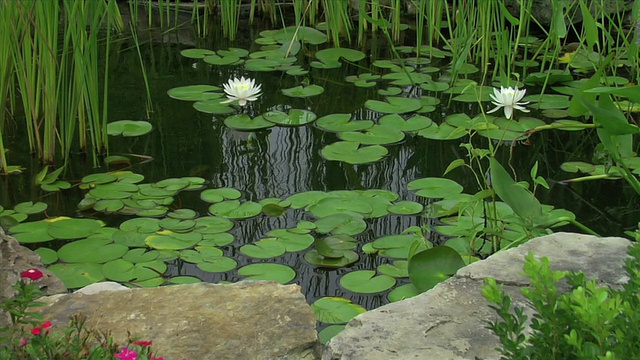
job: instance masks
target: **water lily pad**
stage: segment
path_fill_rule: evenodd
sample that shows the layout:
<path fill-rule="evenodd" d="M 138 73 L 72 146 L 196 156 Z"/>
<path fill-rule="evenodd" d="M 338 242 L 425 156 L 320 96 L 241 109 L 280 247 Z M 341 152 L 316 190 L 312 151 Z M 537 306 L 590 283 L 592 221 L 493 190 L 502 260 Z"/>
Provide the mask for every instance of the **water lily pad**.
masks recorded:
<path fill-rule="evenodd" d="M 199 49 L 195 48 L 197 49 L 186 49 L 181 51 L 180 54 L 185 57 L 190 58 L 196 59 L 200 59 L 210 55 L 215 54 L 215 51 L 208 49 Z"/>
<path fill-rule="evenodd" d="M 134 249 L 130 249 L 121 259 L 134 263 L 140 263 L 153 261 L 157 259 L 160 255 L 158 251 L 154 250 L 149 250 L 145 248 L 138 248 Z"/>
<path fill-rule="evenodd" d="M 371 206 L 368 202 L 362 199 L 354 197 L 327 197 L 320 200 L 314 204 L 309 206 L 306 210 L 310 212 L 318 218 L 322 218 L 339 213 L 351 213 L 366 214 L 370 214 L 373 210 Z"/>
<path fill-rule="evenodd" d="M 40 213 L 46 210 L 48 205 L 46 203 L 40 202 L 33 203 L 32 201 L 27 201 L 29 202 L 23 202 L 15 205 L 13 209 L 14 211 L 25 214 L 35 214 Z"/>
<path fill-rule="evenodd" d="M 417 111 L 422 107 L 420 100 L 416 99 L 407 98 L 401 97 L 387 97 L 386 102 L 382 101 L 374 100 L 367 100 L 364 105 L 367 109 L 383 113 L 394 113 L 399 114 Z"/>
<path fill-rule="evenodd" d="M 212 216 L 205 216 L 195 220 L 196 224 L 194 231 L 203 234 L 213 234 L 222 233 L 232 229 L 234 227 L 234 223 L 230 220 L 225 218 Z"/>
<path fill-rule="evenodd" d="M 285 253 L 286 251 L 284 244 L 274 239 L 262 239 L 253 244 L 244 245 L 240 248 L 240 252 L 248 256 L 255 258 L 265 259 L 279 256 Z"/>
<path fill-rule="evenodd" d="M 299 86 L 291 88 L 286 89 L 282 89 L 282 93 L 287 96 L 292 97 L 303 98 L 315 96 L 322 94 L 324 91 L 324 87 L 317 85 L 310 85 L 306 86 Z"/>
<path fill-rule="evenodd" d="M 228 257 L 220 256 L 222 257 L 218 257 L 210 258 L 203 262 L 197 263 L 196 266 L 200 269 L 204 271 L 216 273 L 221 273 L 229 271 L 234 269 L 237 267 L 237 263 L 235 260 Z"/>
<path fill-rule="evenodd" d="M 213 204 L 208 209 L 211 214 L 231 219 L 244 219 L 253 217 L 259 215 L 262 210 L 262 206 L 255 202 L 249 201 L 241 203 L 239 200 L 231 200 L 229 201 L 225 201 Z"/>
<path fill-rule="evenodd" d="M 259 263 L 247 265 L 238 269 L 238 275 L 246 277 L 245 280 L 271 280 L 276 281 L 282 284 L 286 284 L 295 278 L 296 274 L 295 271 L 286 265 L 269 263 Z"/>
<path fill-rule="evenodd" d="M 387 296 L 390 302 L 395 302 L 413 297 L 418 295 L 422 293 L 421 291 L 412 284 L 404 284 L 393 289 Z"/>
<path fill-rule="evenodd" d="M 458 139 L 468 134 L 466 131 L 458 131 L 459 128 L 452 126 L 445 122 L 441 123 L 443 124 L 438 125 L 434 123 L 433 125 L 419 131 L 418 135 L 419 135 L 428 139 L 439 140 L 449 140 Z"/>
<path fill-rule="evenodd" d="M 410 251 L 417 241 L 421 241 L 418 236 L 411 234 L 401 234 L 397 235 L 389 235 L 380 237 L 373 241 L 372 244 L 373 248 L 377 249 L 380 255 L 394 258 L 405 259 L 409 256 Z M 420 246 L 424 246 L 424 244 Z"/>
<path fill-rule="evenodd" d="M 560 165 L 560 168 L 564 171 L 574 173 L 580 172 L 587 173 L 591 173 L 595 171 L 595 165 L 584 162 L 565 162 Z"/>
<path fill-rule="evenodd" d="M 152 130 L 152 126 L 149 122 L 145 121 L 123 120 L 112 122 L 107 124 L 107 130 L 108 134 L 112 136 L 116 136 L 121 135 L 125 137 L 140 136 L 148 133 Z"/>
<path fill-rule="evenodd" d="M 338 137 L 342 140 L 347 141 L 357 142 L 364 145 L 381 145 L 397 143 L 404 139 L 405 135 L 402 131 L 392 127 L 378 125 L 374 125 L 363 132 L 342 132 L 338 133 Z"/>
<path fill-rule="evenodd" d="M 343 252 L 344 257 L 336 258 L 331 258 L 325 257 L 319 254 L 318 250 L 311 250 L 304 254 L 304 259 L 312 265 L 325 268 L 338 268 L 345 267 L 356 262 L 360 258 L 356 252 L 348 250 Z"/>
<path fill-rule="evenodd" d="M 356 235 L 361 233 L 367 229 L 367 223 L 362 219 L 362 215 L 355 213 L 336 213 L 338 214 L 329 215 L 317 220 L 314 224 L 316 225 L 316 232 L 323 234 L 328 234 L 330 233 L 336 235 L 340 234 L 349 235 Z"/>
<path fill-rule="evenodd" d="M 79 288 L 104 280 L 105 276 L 102 272 L 102 264 L 94 263 L 73 263 L 69 264 L 65 263 L 60 263 L 54 264 L 47 268 L 62 280 L 65 286 L 70 289 Z"/>
<path fill-rule="evenodd" d="M 177 209 L 171 212 L 167 213 L 167 216 L 171 218 L 178 219 L 194 219 L 197 215 L 196 211 L 195 211 L 191 209 L 187 209 L 183 208 L 184 209 Z"/>
<path fill-rule="evenodd" d="M 159 224 L 163 229 L 170 230 L 176 232 L 186 232 L 191 230 L 195 227 L 196 223 L 194 220 L 187 219 L 181 220 L 183 219 L 176 219 L 168 217 L 160 220 Z"/>
<path fill-rule="evenodd" d="M 226 246 L 231 244 L 235 241 L 235 237 L 230 233 L 222 232 L 224 233 L 203 234 L 203 239 L 197 244 L 204 246 Z"/>
<path fill-rule="evenodd" d="M 48 248 L 41 247 L 41 248 L 36 249 L 34 252 L 39 255 L 44 265 L 48 265 L 54 263 L 59 259 L 58 254 L 55 250 Z"/>
<path fill-rule="evenodd" d="M 203 58 L 203 61 L 209 64 L 217 66 L 221 66 L 241 64 L 242 62 L 239 56 L 232 54 L 226 54 L 225 56 L 221 56 L 217 54 L 212 54 Z"/>
<path fill-rule="evenodd" d="M 409 259 L 409 267 L 408 265 L 409 276 L 414 286 L 423 292 L 432 288 L 439 283 L 454 275 L 458 269 L 465 266 L 465 262 L 455 250 L 447 246 L 439 246 L 417 253 Z"/>
<path fill-rule="evenodd" d="M 50 222 L 47 231 L 53 237 L 59 239 L 76 239 L 86 237 L 93 233 L 96 230 L 105 225 L 101 221 L 90 219 L 57 218 L 56 220 L 50 219 L 46 220 Z"/>
<path fill-rule="evenodd" d="M 381 275 L 375 276 L 376 272 L 371 270 L 358 270 L 346 274 L 340 278 L 340 285 L 344 288 L 352 292 L 370 294 L 383 292 L 393 287 L 396 283 L 395 278 L 385 275 Z"/>
<path fill-rule="evenodd" d="M 462 192 L 463 188 L 460 184 L 452 180 L 444 178 L 424 178 L 411 181 L 407 186 L 409 190 L 417 190 L 416 195 L 429 198 L 446 198 L 450 196 L 456 195 Z"/>
<path fill-rule="evenodd" d="M 315 113 L 307 110 L 295 109 L 290 109 L 288 114 L 280 111 L 270 111 L 262 115 L 264 119 L 275 124 L 283 126 L 298 126 L 307 124 L 315 121 L 317 117 Z"/>
<path fill-rule="evenodd" d="M 11 227 L 9 231 L 19 242 L 24 243 L 29 243 L 44 242 L 49 241 L 55 238 L 48 233 L 49 223 L 45 221 L 36 221 L 34 222 L 29 222 L 21 223 Z"/>
<path fill-rule="evenodd" d="M 229 114 L 237 111 L 226 103 L 221 103 L 227 99 L 220 98 L 218 99 L 211 99 L 197 102 L 192 105 L 197 110 L 201 112 L 213 114 Z"/>
<path fill-rule="evenodd" d="M 353 304 L 350 300 L 340 297 L 324 297 L 315 301 L 311 306 L 312 309 L 318 321 L 331 324 L 347 323 L 356 316 L 367 311 L 361 305 Z"/>
<path fill-rule="evenodd" d="M 160 250 L 178 250 L 190 248 L 194 246 L 202 240 L 202 234 L 192 232 L 190 233 L 175 233 L 166 229 L 156 234 L 147 236 L 145 242 L 149 247 Z"/>
<path fill-rule="evenodd" d="M 205 201 L 210 203 L 214 203 L 221 202 L 225 200 L 233 200 L 241 198 L 241 193 L 237 189 L 231 188 L 218 188 L 216 189 L 209 189 L 202 191 L 200 195 L 201 199 Z"/>
<path fill-rule="evenodd" d="M 321 151 L 322 156 L 328 160 L 342 161 L 352 164 L 363 164 L 377 161 L 383 158 L 389 152 L 386 148 L 380 145 L 362 146 L 357 142 L 353 141 L 341 141 L 325 146 Z"/>
<path fill-rule="evenodd" d="M 331 325 L 319 331 L 318 334 L 319 341 L 323 344 L 327 344 L 329 340 L 344 330 L 345 326 L 346 325 Z"/>
<path fill-rule="evenodd" d="M 201 283 L 203 281 L 202 280 L 196 277 L 190 276 L 175 276 L 177 277 L 173 277 L 168 280 L 170 284 L 174 284 L 178 285 L 189 284 Z"/>
<path fill-rule="evenodd" d="M 58 250 L 58 255 L 61 260 L 70 263 L 78 263 L 82 262 L 87 263 L 102 263 L 120 258 L 127 253 L 128 247 L 124 245 L 114 243 L 109 239 L 86 239 L 74 241 L 63 246 Z"/>
<path fill-rule="evenodd" d="M 374 125 L 374 122 L 370 120 L 357 120 L 351 121 L 352 114 L 332 114 L 321 117 L 317 120 L 315 124 L 318 127 L 326 131 L 338 132 L 351 131 L 355 131 L 364 130 L 370 128 Z"/>
<path fill-rule="evenodd" d="M 351 236 L 338 234 L 339 235 L 335 235 L 326 237 L 316 240 L 315 245 L 316 249 L 321 256 L 329 258 L 339 258 L 344 256 L 344 250 L 351 250 L 357 248 L 357 240 Z"/>
<path fill-rule="evenodd" d="M 404 260 L 397 260 L 390 264 L 382 264 L 377 267 L 377 271 L 382 274 L 394 277 L 395 278 L 399 278 L 408 277 L 408 261 Z"/>
<path fill-rule="evenodd" d="M 324 49 L 319 51 L 315 53 L 316 58 L 322 62 L 322 64 L 318 64 L 318 62 L 313 62 L 310 66 L 318 67 L 322 67 L 323 64 L 334 64 L 340 60 L 340 59 L 344 59 L 351 62 L 356 62 L 365 58 L 366 55 L 362 52 L 357 50 L 346 48 L 330 48 L 328 49 Z"/>
<path fill-rule="evenodd" d="M 265 120 L 263 116 L 259 116 L 252 118 L 246 114 L 237 114 L 225 118 L 224 123 L 227 127 L 238 130 L 245 131 L 251 131 L 264 129 L 269 128 L 275 126 L 275 123 Z"/>
<path fill-rule="evenodd" d="M 379 119 L 379 124 L 387 127 L 395 129 L 399 131 L 410 132 L 418 131 L 428 127 L 432 125 L 433 121 L 429 118 L 424 116 L 419 115 L 415 115 L 410 118 L 405 120 L 404 118 L 397 114 L 390 114 L 384 116 Z"/>
<path fill-rule="evenodd" d="M 191 101 L 202 101 L 220 98 L 224 96 L 222 92 L 220 92 L 221 88 L 216 86 L 208 85 L 192 85 L 188 86 L 185 86 L 173 88 L 167 91 L 167 93 L 170 97 L 178 100 Z"/>
<path fill-rule="evenodd" d="M 286 252 L 295 252 L 304 250 L 311 246 L 315 241 L 314 237 L 307 232 L 305 233 L 295 233 L 286 229 L 275 229 L 277 230 L 270 230 L 266 235 L 273 238 L 284 245 Z"/>
<path fill-rule="evenodd" d="M 412 215 L 420 213 L 423 209 L 423 205 L 419 203 L 411 201 L 400 201 L 391 205 L 387 208 L 389 212 L 396 214 L 403 215 Z"/>
<path fill-rule="evenodd" d="M 398 86 L 418 85 L 432 80 L 431 76 L 427 74 L 411 72 L 412 73 L 400 72 L 390 72 L 392 73 L 385 74 L 382 78 L 386 80 L 392 80 L 390 84 Z"/>
<path fill-rule="evenodd" d="M 124 182 L 114 182 L 110 183 L 97 185 L 89 191 L 89 194 L 97 199 L 123 199 L 131 197 L 133 193 L 138 191 L 139 189 L 138 185 Z"/>

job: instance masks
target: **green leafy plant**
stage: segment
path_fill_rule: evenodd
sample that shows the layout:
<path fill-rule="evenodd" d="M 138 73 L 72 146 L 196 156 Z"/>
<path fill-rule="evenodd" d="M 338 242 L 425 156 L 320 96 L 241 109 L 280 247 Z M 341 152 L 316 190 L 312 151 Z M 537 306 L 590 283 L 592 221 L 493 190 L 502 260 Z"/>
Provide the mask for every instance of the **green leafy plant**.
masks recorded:
<path fill-rule="evenodd" d="M 625 269 L 630 279 L 620 290 L 608 288 L 599 287 L 596 280 L 588 280 L 583 272 L 554 271 L 550 269 L 548 258 L 537 260 L 531 252 L 525 257 L 524 274 L 531 282 L 530 286 L 521 290 L 536 312 L 531 319 L 532 334 L 527 335 L 526 326 L 528 318 L 522 307 L 512 307 L 512 299 L 503 290 L 503 285 L 499 285 L 494 278 L 488 278 L 483 288 L 483 296 L 491 303 L 490 307 L 496 311 L 499 319 L 490 322 L 488 327 L 499 337 L 502 347 L 498 349 L 504 359 L 627 359 L 640 357 L 640 345 L 638 341 L 638 328 L 640 321 L 637 308 L 640 304 L 640 246 L 634 245 L 627 250 L 631 257 L 626 260 Z M 565 293 L 559 292 L 558 283 L 565 278 L 571 289 Z"/>
<path fill-rule="evenodd" d="M 164 357 L 154 357 L 151 349 L 152 341 L 130 339 L 127 345 L 123 347 L 114 343 L 110 335 L 85 327 L 86 317 L 81 314 L 75 314 L 71 316 L 69 325 L 58 330 L 54 329 L 50 321 L 42 322 L 43 318 L 41 314 L 29 310 L 35 307 L 44 306 L 36 300 L 43 295 L 38 282 L 44 275 L 39 269 L 29 269 L 21 273 L 21 278 L 13 287 L 16 292 L 14 298 L 4 300 L 0 307 L 10 315 L 10 325 L 0 329 L 0 359 L 13 360 L 46 359 L 105 359 L 110 360 L 115 359 L 164 360 Z"/>

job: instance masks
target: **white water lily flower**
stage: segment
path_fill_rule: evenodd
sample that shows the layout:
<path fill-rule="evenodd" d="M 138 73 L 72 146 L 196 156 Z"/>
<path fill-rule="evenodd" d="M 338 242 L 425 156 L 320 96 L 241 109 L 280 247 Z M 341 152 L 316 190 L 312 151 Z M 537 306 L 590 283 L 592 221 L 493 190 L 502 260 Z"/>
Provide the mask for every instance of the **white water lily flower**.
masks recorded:
<path fill-rule="evenodd" d="M 511 119 L 514 109 L 526 112 L 530 111 L 523 106 L 530 102 L 520 102 L 526 93 L 526 89 L 520 90 L 517 88 L 507 87 L 509 88 L 501 87 L 500 90 L 494 87 L 493 94 L 489 96 L 493 99 L 492 103 L 497 106 L 497 107 L 487 112 L 488 113 L 492 113 L 504 107 L 504 114 L 507 119 Z"/>
<path fill-rule="evenodd" d="M 224 101 L 221 103 L 229 103 L 236 100 L 240 106 L 245 106 L 248 101 L 255 101 L 261 94 L 261 85 L 255 85 L 255 80 L 253 79 L 241 77 L 240 79 L 235 78 L 228 81 L 228 83 L 224 84 L 224 90 L 229 100 Z"/>

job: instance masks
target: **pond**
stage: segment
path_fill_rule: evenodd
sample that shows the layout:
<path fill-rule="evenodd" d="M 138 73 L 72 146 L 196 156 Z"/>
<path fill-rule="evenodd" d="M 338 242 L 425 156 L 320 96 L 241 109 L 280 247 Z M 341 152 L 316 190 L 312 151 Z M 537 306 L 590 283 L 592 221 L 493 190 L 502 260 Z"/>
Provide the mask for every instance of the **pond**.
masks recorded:
<path fill-rule="evenodd" d="M 336 68 L 320 68 L 311 64 L 328 45 L 303 44 L 293 61 L 302 71 L 295 76 L 282 71 L 250 71 L 244 64 L 212 65 L 201 59 L 183 56 L 185 49 L 264 51 L 264 46 L 256 43 L 262 29 L 248 26 L 233 44 L 215 35 L 204 40 L 194 37 L 192 29 L 182 29 L 162 35 L 157 31 L 141 32 L 143 61 L 149 81 L 152 109 L 147 118 L 147 98 L 138 56 L 130 38 L 115 40 L 109 75 L 109 120 L 149 120 L 154 130 L 140 137 L 111 137 L 110 155 L 124 158 L 107 166 L 95 167 L 80 154 L 73 154 L 61 178 L 74 185 L 71 189 L 47 194 L 32 182 L 41 166 L 29 157 L 24 132 L 19 127 L 8 138 L 8 147 L 19 156 L 12 159 L 28 168 L 23 174 L 2 177 L 0 205 L 8 209 L 27 200 L 47 203 L 46 215 L 101 220 L 109 231 L 96 231 L 92 225 L 76 224 L 78 234 L 90 227 L 83 246 L 63 248 L 67 244 L 81 242 L 76 235 L 52 236 L 47 243 L 21 239 L 21 233 L 42 231 L 42 227 L 9 230 L 34 249 L 42 246 L 59 251 L 52 263 L 84 263 L 76 258 L 90 252 L 115 253 L 107 265 L 104 258 L 85 268 L 58 268 L 63 278 L 77 279 L 81 272 L 79 286 L 104 278 L 156 287 L 168 278 L 180 281 L 235 282 L 254 275 L 300 285 L 309 303 L 328 297 L 341 297 L 356 304 L 347 310 L 355 313 L 389 303 L 389 294 L 403 285 L 412 286 L 407 274 L 407 256 L 421 247 L 448 244 L 457 250 L 466 248 L 459 241 L 470 228 L 453 226 L 442 216 L 425 216 L 426 212 L 448 211 L 438 200 L 461 191 L 472 195 L 478 191 L 477 174 L 461 166 L 443 175 L 456 159 L 468 160 L 465 143 L 480 149 L 501 143 L 496 139 L 476 135 L 470 140 L 467 130 L 449 137 L 422 131 L 433 124 L 461 124 L 494 107 L 490 102 L 461 97 L 462 91 L 448 92 L 448 59 L 422 57 L 425 63 L 409 65 L 426 85 L 406 83 L 406 73 L 395 70 L 394 55 L 382 35 L 367 42 L 367 46 L 357 49 L 368 56 L 356 61 L 340 60 Z M 562 170 L 561 165 L 569 161 L 594 162 L 594 149 L 599 142 L 594 129 L 579 131 L 544 131 L 501 145 L 495 157 L 508 170 L 512 165 L 521 180 L 531 183 L 530 169 L 538 163 L 538 175 L 546 179 L 551 188 L 536 187 L 535 197 L 542 203 L 574 213 L 577 220 L 602 235 L 619 235 L 636 227 L 639 214 L 638 198 L 623 180 L 589 181 L 568 185 L 561 182 L 577 175 Z M 167 92 L 193 85 L 223 86 L 230 78 L 248 76 L 262 86 L 262 96 L 244 108 L 230 107 L 230 114 L 197 111 L 193 101 L 178 100 Z M 108 208 L 124 197 L 112 196 L 114 191 L 143 192 L 143 184 L 163 184 L 166 211 L 132 213 Z M 299 126 L 279 125 L 274 119 L 265 130 L 245 131 L 224 121 L 240 113 L 253 119 L 269 113 L 275 118 L 300 111 L 319 120 Z M 328 146 L 352 139 L 375 148 L 372 160 L 359 153 L 338 161 L 350 151 L 348 147 L 327 151 Z M 114 200 L 96 211 L 96 199 L 86 202 L 89 193 L 100 199 L 98 188 L 112 182 L 126 183 L 135 190 L 113 189 L 101 199 Z M 419 107 L 408 111 L 387 111 L 377 102 L 390 98 L 413 100 Z M 558 119 L 532 105 L 528 114 L 517 112 L 516 119 L 532 119 L 546 125 Z M 323 92 L 314 96 L 287 96 L 282 91 L 302 85 L 322 87 Z M 474 252 L 460 255 L 467 262 L 487 255 L 483 244 L 474 244 Z M 472 70 L 459 76 L 462 85 L 465 79 L 481 82 L 483 78 Z M 379 133 L 363 132 L 374 124 L 395 124 Z M 422 179 L 443 178 L 454 180 L 441 185 L 419 183 Z M 553 231 L 583 231 L 564 221 Z M 244 268 L 254 264 L 285 264 L 283 268 Z M 413 35 L 406 33 L 401 45 L 415 46 Z M 194 239 L 188 236 L 195 227 L 206 229 Z M 391 297 L 395 300 L 414 293 L 410 289 Z M 116 171 L 114 177 L 85 177 Z M 222 90 L 212 90 L 213 99 L 221 100 Z M 126 278 L 122 274 L 136 270 L 138 276 Z M 349 125 L 350 134 L 334 129 Z M 527 87 L 532 94 L 540 91 L 538 86 Z M 448 188 L 454 182 L 461 186 L 459 191 Z M 435 275 L 446 279 L 447 269 Z M 360 275 L 346 280 L 347 273 Z M 411 51 L 402 54 L 413 59 Z"/>

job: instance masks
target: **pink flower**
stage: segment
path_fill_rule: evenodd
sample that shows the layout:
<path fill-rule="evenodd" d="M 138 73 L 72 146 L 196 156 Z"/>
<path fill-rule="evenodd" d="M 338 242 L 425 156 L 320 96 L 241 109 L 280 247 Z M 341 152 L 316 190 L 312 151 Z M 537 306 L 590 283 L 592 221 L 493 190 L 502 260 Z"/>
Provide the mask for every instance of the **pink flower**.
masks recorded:
<path fill-rule="evenodd" d="M 20 346 L 23 347 L 27 345 L 28 343 L 28 341 L 24 338 L 20 338 Z"/>
<path fill-rule="evenodd" d="M 124 360 L 137 360 L 137 356 L 138 354 L 134 351 L 127 348 L 122 348 L 121 352 L 113 355 L 115 356 L 113 357 L 118 358 Z"/>
<path fill-rule="evenodd" d="M 40 326 L 45 329 L 46 329 L 51 327 L 52 325 L 50 321 L 47 321 Z"/>
<path fill-rule="evenodd" d="M 34 281 L 38 280 L 44 276 L 44 275 L 40 270 L 36 269 L 29 269 L 25 271 L 20 273 L 21 278 L 26 278 L 30 279 Z"/>
<path fill-rule="evenodd" d="M 154 343 L 151 341 L 146 341 L 142 340 L 140 341 L 136 341 L 132 343 L 135 345 L 145 347 L 151 346 Z"/>
<path fill-rule="evenodd" d="M 37 335 L 36 336 L 41 334 L 42 332 L 42 328 L 39 326 L 34 328 L 30 331 L 33 335 Z"/>

